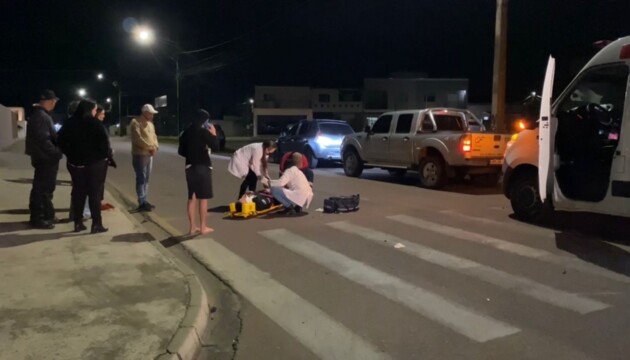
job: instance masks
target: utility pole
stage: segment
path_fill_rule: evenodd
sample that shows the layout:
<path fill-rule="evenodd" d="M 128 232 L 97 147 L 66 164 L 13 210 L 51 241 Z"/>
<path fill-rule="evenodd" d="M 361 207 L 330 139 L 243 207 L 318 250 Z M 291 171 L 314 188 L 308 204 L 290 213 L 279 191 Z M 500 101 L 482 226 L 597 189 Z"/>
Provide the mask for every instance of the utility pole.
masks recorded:
<path fill-rule="evenodd" d="M 495 131 L 502 132 L 507 131 L 506 116 L 506 72 L 507 50 L 507 27 L 508 5 L 508 0 L 497 0 L 496 18 L 495 27 L 495 42 L 494 57 L 493 80 L 492 103 L 492 108 L 493 122 L 495 127 Z"/>

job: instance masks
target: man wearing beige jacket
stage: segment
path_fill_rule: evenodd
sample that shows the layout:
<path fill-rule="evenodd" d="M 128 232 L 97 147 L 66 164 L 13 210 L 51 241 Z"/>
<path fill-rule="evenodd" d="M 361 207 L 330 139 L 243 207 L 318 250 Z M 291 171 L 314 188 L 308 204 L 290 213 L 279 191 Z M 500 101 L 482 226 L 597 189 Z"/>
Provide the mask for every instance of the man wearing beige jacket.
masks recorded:
<path fill-rule="evenodd" d="M 131 120 L 130 129 L 132 148 L 132 162 L 136 175 L 136 190 L 139 204 L 138 211 L 150 211 L 155 207 L 147 201 L 149 180 L 152 166 L 153 157 L 158 150 L 159 146 L 153 123 L 154 115 L 158 113 L 151 104 L 145 104 L 142 108 L 142 115 L 136 119 Z"/>

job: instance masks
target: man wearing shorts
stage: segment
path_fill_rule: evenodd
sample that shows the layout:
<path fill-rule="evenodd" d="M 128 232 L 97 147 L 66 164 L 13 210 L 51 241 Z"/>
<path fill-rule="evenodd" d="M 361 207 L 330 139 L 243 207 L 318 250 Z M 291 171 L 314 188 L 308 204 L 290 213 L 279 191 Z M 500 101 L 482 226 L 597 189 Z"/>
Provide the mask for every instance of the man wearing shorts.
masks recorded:
<path fill-rule="evenodd" d="M 179 139 L 179 146 L 178 153 L 182 156 L 186 158 L 186 176 L 188 191 L 188 204 L 187 208 L 191 235 L 198 233 L 207 234 L 214 230 L 207 226 L 207 219 L 208 199 L 213 198 L 212 177 L 212 165 L 208 150 L 218 151 L 218 140 L 216 134 L 216 130 L 212 124 L 208 129 L 204 128 L 204 124 L 210 117 L 207 111 L 201 109 L 198 110 L 194 119 L 190 126 L 183 132 Z M 200 226 L 196 226 L 196 211 L 199 211 L 200 222 Z"/>

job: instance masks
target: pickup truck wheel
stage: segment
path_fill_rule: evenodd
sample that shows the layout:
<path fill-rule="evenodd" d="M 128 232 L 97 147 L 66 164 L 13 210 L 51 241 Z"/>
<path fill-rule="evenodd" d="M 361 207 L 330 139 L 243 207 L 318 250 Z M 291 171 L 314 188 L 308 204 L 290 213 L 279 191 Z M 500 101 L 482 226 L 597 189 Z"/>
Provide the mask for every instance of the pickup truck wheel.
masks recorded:
<path fill-rule="evenodd" d="M 551 210 L 551 206 L 542 203 L 538 187 L 538 180 L 536 175 L 532 174 L 526 174 L 518 179 L 513 179 L 513 183 L 510 188 L 510 199 L 512 208 L 516 216 L 520 219 L 527 222 L 535 222 L 540 221 L 547 212 Z"/>
<path fill-rule="evenodd" d="M 363 163 L 355 149 L 349 149 L 344 152 L 343 159 L 343 166 L 345 175 L 351 177 L 356 177 L 360 176 L 363 170 Z"/>
<path fill-rule="evenodd" d="M 430 155 L 422 159 L 420 162 L 419 168 L 420 182 L 423 187 L 430 189 L 441 189 L 446 183 L 446 174 L 444 161 L 441 157 Z"/>
<path fill-rule="evenodd" d="M 393 177 L 400 178 L 404 177 L 407 172 L 407 170 L 405 169 L 388 169 L 389 174 Z"/>
<path fill-rule="evenodd" d="M 309 164 L 309 168 L 312 169 L 316 169 L 318 165 L 318 160 L 315 156 L 314 152 L 310 149 L 306 149 L 305 151 L 305 155 L 307 158 Z"/>

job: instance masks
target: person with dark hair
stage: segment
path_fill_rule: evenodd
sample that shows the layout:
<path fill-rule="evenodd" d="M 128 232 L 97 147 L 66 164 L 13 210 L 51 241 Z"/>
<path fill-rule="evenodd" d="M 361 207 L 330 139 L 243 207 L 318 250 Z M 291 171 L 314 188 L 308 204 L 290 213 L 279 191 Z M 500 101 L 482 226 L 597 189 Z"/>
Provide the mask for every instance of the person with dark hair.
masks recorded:
<path fill-rule="evenodd" d="M 81 100 L 75 112 L 69 120 L 61 129 L 59 133 L 59 146 L 67 158 L 67 167 L 72 179 L 72 204 L 74 219 L 74 232 L 86 230 L 83 220 L 83 209 L 87 196 L 92 217 L 91 233 L 105 233 L 108 229 L 103 226 L 100 206 L 102 189 L 104 185 L 109 145 L 108 137 L 101 124 L 95 117 L 97 104 L 89 100 Z"/>
<path fill-rule="evenodd" d="M 214 230 L 207 226 L 207 209 L 208 200 L 213 197 L 212 176 L 212 163 L 209 154 L 209 150 L 218 151 L 218 142 L 216 130 L 212 124 L 206 129 L 204 125 L 210 117 L 207 111 L 200 109 L 197 113 L 191 124 L 180 136 L 179 141 L 178 154 L 186 158 L 185 169 L 188 192 L 187 212 L 190 225 L 189 232 L 191 235 L 201 232 L 201 234 L 208 234 Z M 198 210 L 201 225 L 197 228 L 195 216 Z"/>
<path fill-rule="evenodd" d="M 34 105 L 34 109 L 28 121 L 25 153 L 31 157 L 31 163 L 34 169 L 34 175 L 29 200 L 30 219 L 29 223 L 32 227 L 42 229 L 54 229 L 55 212 L 52 200 L 55 189 L 59 163 L 62 157 L 62 153 L 58 146 L 58 139 L 50 113 L 54 110 L 56 104 L 59 99 L 52 90 L 43 90 L 40 95 L 38 103 Z"/>
<path fill-rule="evenodd" d="M 107 171 L 108 167 L 117 168 L 117 164 L 113 157 L 113 149 L 111 148 L 111 144 L 108 136 L 108 150 L 107 165 L 108 165 L 105 169 L 105 179 L 107 175 Z M 108 134 L 106 126 L 104 122 L 106 115 L 105 110 L 102 106 L 98 105 L 96 112 L 96 117 L 100 122 L 107 134 Z M 104 189 L 104 185 L 101 192 L 101 210 L 107 210 L 115 208 L 111 204 L 104 202 L 104 193 L 105 187 Z"/>
<path fill-rule="evenodd" d="M 265 178 L 269 178 L 267 169 L 268 165 L 268 157 L 277 150 L 277 144 L 271 140 L 266 140 L 261 143 L 253 143 L 245 146 L 234 152 L 228 166 L 228 171 L 233 175 L 243 180 L 239 191 L 238 200 L 247 190 L 255 192 L 256 186 L 259 179 Z"/>

